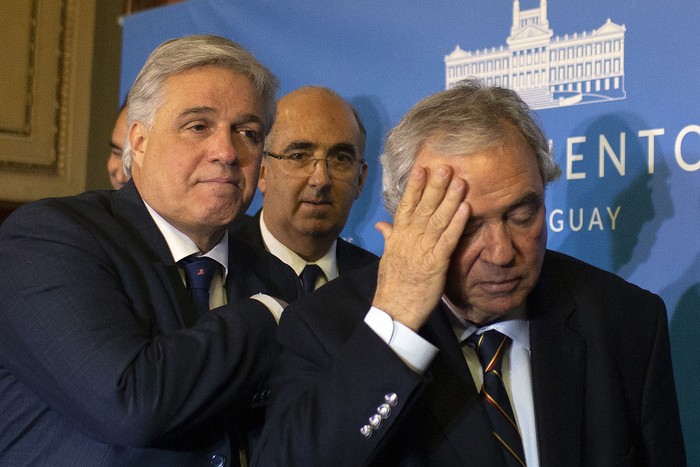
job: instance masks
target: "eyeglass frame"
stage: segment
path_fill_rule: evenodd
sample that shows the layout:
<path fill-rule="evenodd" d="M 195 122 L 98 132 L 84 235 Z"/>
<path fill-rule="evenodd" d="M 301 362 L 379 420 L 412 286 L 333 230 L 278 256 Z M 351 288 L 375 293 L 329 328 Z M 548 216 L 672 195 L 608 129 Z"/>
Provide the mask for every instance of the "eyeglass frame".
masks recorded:
<path fill-rule="evenodd" d="M 329 162 L 329 157 L 323 158 L 310 158 L 299 173 L 303 172 L 307 175 L 311 175 L 315 169 L 318 161 L 324 161 L 329 172 L 330 175 L 339 173 L 330 169 Z M 269 157 L 279 160 L 294 162 L 291 158 L 291 156 L 287 156 L 269 151 L 263 151 L 263 155 Z M 360 159 L 355 159 L 351 162 L 354 164 L 358 164 L 361 166 L 366 162 L 364 158 Z M 308 172 L 304 172 L 305 169 L 310 166 L 311 170 Z M 350 169 L 346 174 L 351 174 L 352 172 Z M 340 172 L 340 174 L 345 174 L 345 172 Z"/>

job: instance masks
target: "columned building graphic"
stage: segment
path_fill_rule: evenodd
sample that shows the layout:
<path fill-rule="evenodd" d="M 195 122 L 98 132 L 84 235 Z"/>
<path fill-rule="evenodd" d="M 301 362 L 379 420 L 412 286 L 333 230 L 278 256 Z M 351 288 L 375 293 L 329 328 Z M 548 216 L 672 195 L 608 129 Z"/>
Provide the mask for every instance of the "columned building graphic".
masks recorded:
<path fill-rule="evenodd" d="M 547 18 L 547 0 L 541 0 L 538 8 L 521 10 L 519 0 L 514 0 L 510 35 L 506 39 L 506 45 L 474 51 L 463 51 L 459 45 L 445 58 L 446 89 L 468 77 L 476 77 L 491 85 L 499 85 L 513 89 L 534 109 L 539 109 L 624 99 L 626 95 L 624 84 L 624 52 L 625 26 L 614 23 L 608 18 L 602 26 L 589 32 L 578 33 L 555 36 Z"/>

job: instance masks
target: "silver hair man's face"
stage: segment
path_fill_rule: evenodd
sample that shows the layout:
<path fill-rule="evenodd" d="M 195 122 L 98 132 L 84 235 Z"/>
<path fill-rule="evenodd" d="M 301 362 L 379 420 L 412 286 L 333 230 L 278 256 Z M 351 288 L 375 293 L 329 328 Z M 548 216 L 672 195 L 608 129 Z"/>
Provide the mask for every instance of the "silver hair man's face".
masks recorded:
<path fill-rule="evenodd" d="M 157 212 L 186 235 L 197 235 L 197 231 L 223 227 L 246 210 L 255 192 L 264 140 L 264 112 L 261 100 L 249 78 L 221 67 L 207 66 L 193 69 L 167 78 L 164 88 L 164 102 L 157 111 L 152 126 L 137 122 L 132 127 L 129 135 L 133 151 L 132 175 L 137 188 L 145 201 Z"/>

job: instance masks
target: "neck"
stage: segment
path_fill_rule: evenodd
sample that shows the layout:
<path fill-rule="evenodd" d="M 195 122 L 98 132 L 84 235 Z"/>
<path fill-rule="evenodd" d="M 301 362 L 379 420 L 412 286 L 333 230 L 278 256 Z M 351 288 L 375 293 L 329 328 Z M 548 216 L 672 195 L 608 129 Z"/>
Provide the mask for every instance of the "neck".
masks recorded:
<path fill-rule="evenodd" d="M 308 262 L 315 262 L 324 256 L 328 251 L 337 237 L 328 238 L 324 237 L 317 237 L 307 236 L 309 237 L 281 239 L 280 240 L 286 247 L 293 251 L 302 258 Z"/>
<path fill-rule="evenodd" d="M 219 229 L 208 229 L 195 231 L 195 232 L 179 229 L 193 241 L 202 254 L 209 252 L 212 249 L 220 242 L 226 229 L 217 228 Z"/>

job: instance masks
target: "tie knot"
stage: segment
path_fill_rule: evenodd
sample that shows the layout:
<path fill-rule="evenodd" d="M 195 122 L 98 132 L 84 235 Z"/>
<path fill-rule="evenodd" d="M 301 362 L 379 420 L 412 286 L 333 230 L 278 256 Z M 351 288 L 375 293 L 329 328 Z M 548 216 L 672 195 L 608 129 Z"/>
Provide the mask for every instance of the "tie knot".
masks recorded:
<path fill-rule="evenodd" d="M 319 276 L 322 272 L 321 268 L 316 264 L 307 264 L 302 271 L 300 275 L 301 280 L 304 291 L 307 295 L 312 293 L 315 288 L 315 285 Z"/>
<path fill-rule="evenodd" d="M 180 263 L 184 269 L 188 289 L 198 289 L 209 290 L 213 277 L 219 267 L 219 263 L 209 257 L 205 257 L 189 257 L 180 261 Z"/>
<path fill-rule="evenodd" d="M 499 371 L 501 366 L 502 358 L 506 345 L 510 340 L 510 338 L 495 330 L 490 330 L 478 335 L 474 333 L 466 339 L 467 344 L 474 348 L 481 363 L 484 373 L 490 372 L 494 370 Z"/>

